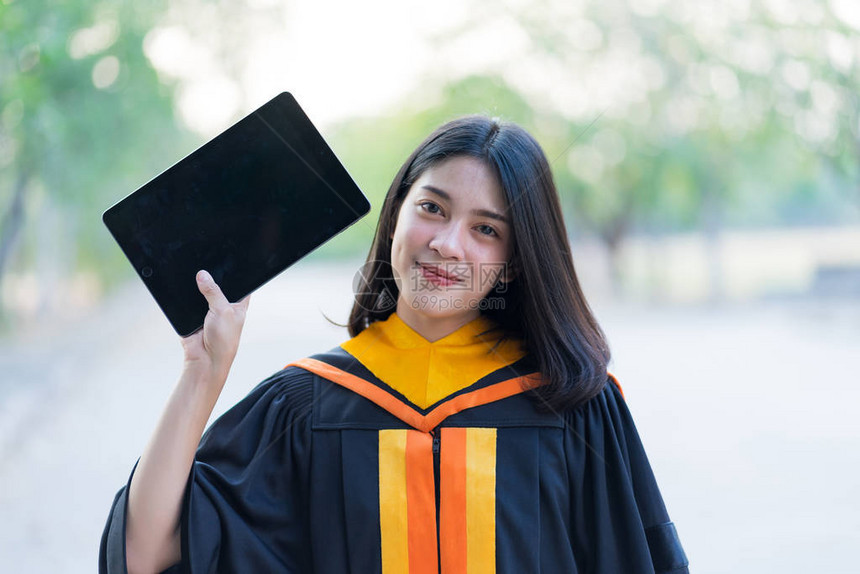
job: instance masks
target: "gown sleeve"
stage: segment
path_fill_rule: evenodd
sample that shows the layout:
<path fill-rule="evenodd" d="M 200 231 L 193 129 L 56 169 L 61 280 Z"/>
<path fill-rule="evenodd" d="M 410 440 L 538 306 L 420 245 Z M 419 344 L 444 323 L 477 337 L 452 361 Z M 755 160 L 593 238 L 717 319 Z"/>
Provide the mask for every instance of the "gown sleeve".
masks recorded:
<path fill-rule="evenodd" d="M 572 526 L 571 537 L 579 572 L 594 574 L 609 572 L 623 572 L 629 574 L 688 574 L 688 562 L 674 526 L 669 517 L 635 425 L 619 388 L 609 381 L 601 393 L 567 415 L 565 440 L 570 480 Z"/>
<path fill-rule="evenodd" d="M 263 381 L 247 396 L 214 422 L 202 437 L 186 486 L 181 517 L 181 562 L 165 570 L 165 574 L 216 572 L 310 572 L 307 495 L 309 484 L 311 436 L 312 374 L 296 368 L 288 368 Z M 128 483 L 116 494 L 101 540 L 99 562 L 99 574 L 126 574 L 126 520 Z"/>

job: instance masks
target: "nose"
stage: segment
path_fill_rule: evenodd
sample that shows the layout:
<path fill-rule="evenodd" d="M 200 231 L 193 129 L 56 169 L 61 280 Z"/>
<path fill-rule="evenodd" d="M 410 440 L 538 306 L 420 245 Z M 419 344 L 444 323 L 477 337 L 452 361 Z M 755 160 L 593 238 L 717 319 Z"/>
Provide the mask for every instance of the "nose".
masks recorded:
<path fill-rule="evenodd" d="M 454 222 L 439 229 L 430 241 L 428 246 L 439 254 L 443 259 L 453 259 L 459 261 L 464 260 L 464 245 L 461 226 Z"/>

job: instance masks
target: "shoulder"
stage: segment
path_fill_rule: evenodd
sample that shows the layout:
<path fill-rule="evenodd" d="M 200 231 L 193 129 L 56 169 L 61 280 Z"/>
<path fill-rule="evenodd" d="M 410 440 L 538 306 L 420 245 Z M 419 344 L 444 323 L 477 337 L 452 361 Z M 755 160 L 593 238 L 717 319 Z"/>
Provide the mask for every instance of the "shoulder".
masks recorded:
<path fill-rule="evenodd" d="M 256 402 L 261 401 L 278 405 L 282 404 L 297 409 L 309 407 L 312 402 L 314 374 L 297 366 L 289 365 L 259 383 L 248 395 L 244 401 Z"/>
<path fill-rule="evenodd" d="M 611 374 L 607 373 L 607 379 L 600 391 L 592 397 L 575 406 L 564 411 L 562 415 L 567 425 L 581 426 L 586 423 L 591 427 L 598 425 L 608 425 L 612 427 L 618 427 L 633 426 L 633 421 L 628 408 L 622 387 L 617 378 Z"/>
<path fill-rule="evenodd" d="M 265 429 L 275 429 L 290 426 L 295 427 L 301 420 L 310 420 L 313 406 L 313 383 L 315 376 L 311 373 L 300 368 L 288 366 L 274 373 L 258 384 L 242 399 L 217 419 L 209 428 L 203 438 L 203 444 L 214 439 L 213 435 L 223 434 L 223 432 L 242 428 L 244 432 L 259 432 Z"/>
<path fill-rule="evenodd" d="M 315 375 L 307 370 L 293 364 L 290 364 L 271 375 L 260 383 L 250 392 L 248 396 L 268 397 L 272 400 L 290 400 L 303 406 L 312 400 L 312 392 Z"/>
<path fill-rule="evenodd" d="M 650 469 L 639 432 L 619 386 L 609 377 L 604 387 L 597 395 L 580 405 L 564 413 L 567 442 L 572 453 L 578 458 L 584 460 L 596 456 L 602 461 L 617 469 L 627 468 L 627 472 L 649 474 Z"/>

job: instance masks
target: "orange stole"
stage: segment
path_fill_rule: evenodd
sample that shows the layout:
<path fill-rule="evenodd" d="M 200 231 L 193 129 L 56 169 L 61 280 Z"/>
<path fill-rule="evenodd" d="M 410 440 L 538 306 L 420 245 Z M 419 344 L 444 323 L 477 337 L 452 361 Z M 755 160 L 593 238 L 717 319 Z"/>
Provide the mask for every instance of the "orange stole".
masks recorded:
<path fill-rule="evenodd" d="M 495 512 L 496 428 L 442 428 L 441 433 L 440 466 L 440 551 L 443 574 L 495 574 Z M 379 495 L 383 574 L 429 574 L 438 572 L 432 435 L 415 430 L 380 430 L 379 435 Z"/>
<path fill-rule="evenodd" d="M 383 574 L 438 574 L 436 526 L 435 489 L 433 465 L 432 435 L 416 430 L 395 429 L 379 431 L 379 500 Z"/>
<path fill-rule="evenodd" d="M 446 574 L 495 574 L 496 449 L 496 428 L 442 428 L 440 471 L 442 476 L 441 489 L 440 529 L 442 565 L 442 572 Z"/>

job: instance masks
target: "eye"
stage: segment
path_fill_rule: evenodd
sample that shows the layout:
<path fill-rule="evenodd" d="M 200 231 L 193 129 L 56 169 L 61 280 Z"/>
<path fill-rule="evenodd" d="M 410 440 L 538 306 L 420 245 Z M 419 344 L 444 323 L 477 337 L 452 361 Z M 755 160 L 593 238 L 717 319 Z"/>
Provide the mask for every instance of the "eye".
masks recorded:
<path fill-rule="evenodd" d="M 489 236 L 498 236 L 498 234 L 494 228 L 490 225 L 482 224 L 476 228 L 481 234 Z"/>
<path fill-rule="evenodd" d="M 423 210 L 429 213 L 434 214 L 441 213 L 441 208 L 433 202 L 427 201 L 422 201 L 419 205 Z"/>

